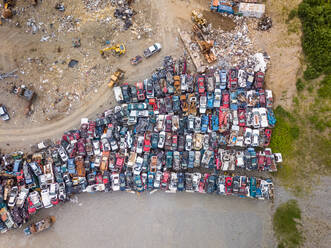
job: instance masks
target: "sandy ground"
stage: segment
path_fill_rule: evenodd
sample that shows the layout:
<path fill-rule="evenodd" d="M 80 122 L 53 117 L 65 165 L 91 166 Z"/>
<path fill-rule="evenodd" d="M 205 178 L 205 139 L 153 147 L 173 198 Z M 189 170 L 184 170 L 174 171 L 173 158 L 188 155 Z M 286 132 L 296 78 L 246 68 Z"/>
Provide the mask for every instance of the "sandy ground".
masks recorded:
<path fill-rule="evenodd" d="M 83 194 L 78 197 L 78 201 L 42 211 L 41 214 L 53 214 L 57 219 L 55 225 L 48 231 L 42 234 L 25 238 L 22 230 L 14 231 L 0 237 L 0 247 L 30 248 L 53 247 L 73 248 L 84 247 L 164 247 L 212 247 L 263 248 L 274 247 L 271 230 L 270 213 L 271 202 L 233 198 L 225 198 L 214 195 L 206 195 L 185 193 L 169 194 L 158 192 L 151 195 L 145 193 L 139 196 L 124 192 L 115 193 Z"/>

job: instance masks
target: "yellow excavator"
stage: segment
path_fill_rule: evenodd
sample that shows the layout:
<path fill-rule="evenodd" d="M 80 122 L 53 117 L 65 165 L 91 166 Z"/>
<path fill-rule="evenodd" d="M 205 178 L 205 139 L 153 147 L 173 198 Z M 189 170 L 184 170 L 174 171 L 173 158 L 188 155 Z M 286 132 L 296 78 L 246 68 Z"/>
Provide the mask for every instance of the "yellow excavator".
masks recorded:
<path fill-rule="evenodd" d="M 3 6 L 4 8 L 2 12 L 1 14 L 0 12 L 0 24 L 2 24 L 1 19 L 1 18 L 8 19 L 12 17 L 13 16 L 13 12 L 12 12 L 11 8 L 14 7 L 15 3 L 13 0 L 4 0 L 3 2 Z"/>
<path fill-rule="evenodd" d="M 100 54 L 103 56 L 104 55 L 106 51 L 114 51 L 115 55 L 119 56 L 125 54 L 126 50 L 126 49 L 123 43 L 115 45 L 114 46 L 105 48 L 100 50 Z"/>

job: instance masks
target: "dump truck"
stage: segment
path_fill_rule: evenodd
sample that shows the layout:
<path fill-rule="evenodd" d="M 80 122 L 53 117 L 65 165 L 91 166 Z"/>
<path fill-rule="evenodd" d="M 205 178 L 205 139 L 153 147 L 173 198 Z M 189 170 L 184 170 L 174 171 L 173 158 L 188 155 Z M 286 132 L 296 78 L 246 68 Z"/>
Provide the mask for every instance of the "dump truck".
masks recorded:
<path fill-rule="evenodd" d="M 122 70 L 118 68 L 111 76 L 110 81 L 108 85 L 111 88 L 113 88 L 115 84 L 116 85 L 124 76 L 125 72 Z"/>

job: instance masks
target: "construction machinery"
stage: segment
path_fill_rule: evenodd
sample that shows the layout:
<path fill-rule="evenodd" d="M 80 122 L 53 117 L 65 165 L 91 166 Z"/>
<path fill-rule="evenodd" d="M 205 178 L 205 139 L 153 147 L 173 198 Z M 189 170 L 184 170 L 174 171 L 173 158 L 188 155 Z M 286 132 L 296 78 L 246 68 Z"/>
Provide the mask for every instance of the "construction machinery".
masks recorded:
<path fill-rule="evenodd" d="M 195 39 L 199 46 L 201 52 L 204 56 L 208 63 L 213 63 L 215 60 L 216 62 L 216 57 L 213 51 L 212 50 L 214 43 L 214 41 L 212 40 L 208 40 L 201 30 L 197 25 L 193 25 L 193 30 L 195 35 Z"/>
<path fill-rule="evenodd" d="M 108 85 L 111 88 L 113 88 L 115 84 L 117 84 L 124 76 L 125 72 L 122 70 L 118 68 L 111 76 L 110 81 Z"/>
<path fill-rule="evenodd" d="M 119 56 L 125 54 L 126 50 L 125 46 L 122 42 L 121 44 L 117 44 L 111 47 L 108 47 L 100 50 L 100 53 L 103 57 L 105 53 L 107 51 L 112 51 L 116 54 L 115 55 Z"/>
<path fill-rule="evenodd" d="M 207 26 L 207 21 L 199 11 L 195 10 L 192 11 L 192 15 L 191 17 L 193 22 L 197 25 L 198 25 L 198 27 L 202 29 L 202 28 Z"/>
<path fill-rule="evenodd" d="M 14 0 L 3 0 L 3 4 L 4 8 L 0 16 L 1 18 L 8 19 L 12 17 L 13 16 L 12 7 L 14 7 L 15 3 Z M 0 24 L 2 24 L 1 19 L 0 20 Z"/>

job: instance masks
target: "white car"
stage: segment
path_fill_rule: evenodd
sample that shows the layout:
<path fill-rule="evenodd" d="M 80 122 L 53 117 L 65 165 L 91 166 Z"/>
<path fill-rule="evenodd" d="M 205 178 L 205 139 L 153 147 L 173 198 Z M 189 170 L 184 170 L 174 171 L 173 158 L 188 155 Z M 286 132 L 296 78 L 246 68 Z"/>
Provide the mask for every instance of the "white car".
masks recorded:
<path fill-rule="evenodd" d="M 213 104 L 214 108 L 219 108 L 221 104 L 221 90 L 217 88 L 216 90 L 215 88 L 214 97 L 214 102 Z"/>
<path fill-rule="evenodd" d="M 245 145 L 249 145 L 251 144 L 252 136 L 252 129 L 250 128 L 246 128 L 245 134 L 244 138 L 245 136 L 245 142 L 244 140 Z"/>
<path fill-rule="evenodd" d="M 235 145 L 239 147 L 243 147 L 244 145 L 244 137 L 242 136 L 237 136 L 236 142 Z"/>
<path fill-rule="evenodd" d="M 245 71 L 241 69 L 238 72 L 238 83 L 239 87 L 244 88 L 246 87 L 247 75 Z"/>
<path fill-rule="evenodd" d="M 282 163 L 283 162 L 282 155 L 281 153 L 275 153 L 273 154 L 274 156 L 276 164 L 277 163 Z"/>
<path fill-rule="evenodd" d="M 182 92 L 186 92 L 188 88 L 188 86 L 186 80 L 186 76 L 187 75 L 183 74 L 180 76 L 181 80 L 181 90 Z"/>
<path fill-rule="evenodd" d="M 115 98 L 118 103 L 122 103 L 124 100 L 123 93 L 122 95 L 122 90 L 120 86 L 116 86 L 113 88 L 114 92 Z"/>
<path fill-rule="evenodd" d="M 173 115 L 172 118 L 172 131 L 175 132 L 179 129 L 179 117 L 177 115 Z"/>
<path fill-rule="evenodd" d="M 255 146 L 259 146 L 259 129 L 254 129 L 252 133 L 252 146 L 257 147 Z"/>
<path fill-rule="evenodd" d="M 202 114 L 206 113 L 207 99 L 208 98 L 204 95 L 200 96 L 200 101 L 199 105 L 200 104 L 199 108 L 200 114 Z"/>
<path fill-rule="evenodd" d="M 192 147 L 193 139 L 191 134 L 186 134 L 186 137 L 185 150 L 188 151 L 192 150 Z"/>
<path fill-rule="evenodd" d="M 233 110 L 232 113 L 232 122 L 234 126 L 238 126 L 239 124 L 239 122 L 237 110 Z"/>
<path fill-rule="evenodd" d="M 266 107 L 268 108 L 272 108 L 273 102 L 273 98 L 272 91 L 270 90 L 265 90 L 266 98 Z"/>
<path fill-rule="evenodd" d="M 112 190 L 115 191 L 119 191 L 120 189 L 119 174 L 117 173 L 113 173 L 111 176 L 112 186 Z"/>
<path fill-rule="evenodd" d="M 134 125 L 137 123 L 137 117 L 133 116 L 129 116 L 127 121 L 127 125 L 129 126 Z"/>
<path fill-rule="evenodd" d="M 163 148 L 165 144 L 165 132 L 163 131 L 159 133 L 158 148 L 163 149 Z"/>
<path fill-rule="evenodd" d="M 145 50 L 144 49 L 144 53 L 143 51 L 145 57 L 147 58 L 160 51 L 162 47 L 160 43 L 154 43 L 154 44 Z"/>
<path fill-rule="evenodd" d="M 94 163 L 94 167 L 100 167 L 101 161 L 101 155 L 97 155 L 99 156 L 95 156 Z"/>
<path fill-rule="evenodd" d="M 134 175 L 139 175 L 141 172 L 142 171 L 143 159 L 142 157 L 137 157 L 136 162 L 133 168 L 133 171 Z"/>
<path fill-rule="evenodd" d="M 237 151 L 236 154 L 236 167 L 243 168 L 245 166 L 244 161 L 244 152 L 242 151 Z"/>
<path fill-rule="evenodd" d="M 111 147 L 112 152 L 113 151 L 117 151 L 118 149 L 118 145 L 116 140 L 114 139 L 112 139 L 110 143 Z"/>
<path fill-rule="evenodd" d="M 256 128 L 260 128 L 260 114 L 259 109 L 255 108 L 254 108 L 252 112 L 253 112 L 253 127 Z"/>
<path fill-rule="evenodd" d="M 164 127 L 165 115 L 158 115 L 157 119 L 157 123 L 155 129 L 155 131 L 159 132 L 164 130 Z"/>
<path fill-rule="evenodd" d="M 57 204 L 55 203 L 58 202 L 58 191 L 59 187 L 58 183 L 53 183 L 51 184 L 50 185 L 49 194 L 51 201 L 51 203 Z"/>
<path fill-rule="evenodd" d="M 44 208 L 49 208 L 53 206 L 51 203 L 51 201 L 49 193 L 49 189 L 47 188 L 42 190 L 41 191 L 41 195 L 42 201 Z"/>
<path fill-rule="evenodd" d="M 15 186 L 13 187 L 12 187 L 9 197 L 8 203 L 8 207 L 13 207 L 15 206 L 16 198 L 18 194 L 18 188 L 19 187 Z"/>
<path fill-rule="evenodd" d="M 62 161 L 65 162 L 68 160 L 68 156 L 65 150 L 61 145 L 58 149 L 58 152 Z"/>
<path fill-rule="evenodd" d="M 136 152 L 139 154 L 140 154 L 144 151 L 143 150 L 144 136 L 138 136 L 136 148 Z"/>
<path fill-rule="evenodd" d="M 96 155 L 100 155 L 101 153 L 100 147 L 100 143 L 99 140 L 93 140 L 92 142 L 94 154 Z"/>
<path fill-rule="evenodd" d="M 193 173 L 192 180 L 193 187 L 194 191 L 198 192 L 200 179 L 201 179 L 201 173 Z"/>
<path fill-rule="evenodd" d="M 268 127 L 268 123 L 267 114 L 266 108 L 259 108 L 260 118 L 260 125 L 263 129 L 264 128 Z"/>
<path fill-rule="evenodd" d="M 37 209 L 43 208 L 41 207 L 43 206 L 40 200 L 40 196 L 38 192 L 36 191 L 34 191 L 29 194 L 29 198 L 31 201 L 33 205 L 33 207 L 35 207 Z"/>
<path fill-rule="evenodd" d="M 159 190 L 161 181 L 162 173 L 161 171 L 157 171 L 155 176 L 154 183 L 154 188 Z"/>
<path fill-rule="evenodd" d="M 178 182 L 177 173 L 173 172 L 171 172 L 170 180 L 169 189 L 172 193 L 176 193 L 177 191 L 177 184 Z"/>
<path fill-rule="evenodd" d="M 28 195 L 29 191 L 30 190 L 24 187 L 21 187 L 20 192 L 18 196 L 16 201 L 16 205 L 18 208 L 22 208 Z"/>
<path fill-rule="evenodd" d="M 59 189 L 58 196 L 59 200 L 64 201 L 66 200 L 66 196 L 65 183 L 64 184 L 63 182 L 59 184 Z"/>

